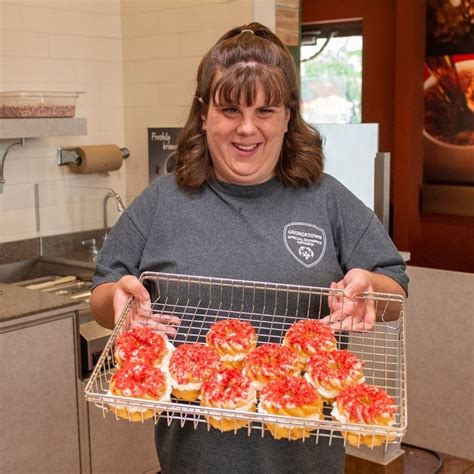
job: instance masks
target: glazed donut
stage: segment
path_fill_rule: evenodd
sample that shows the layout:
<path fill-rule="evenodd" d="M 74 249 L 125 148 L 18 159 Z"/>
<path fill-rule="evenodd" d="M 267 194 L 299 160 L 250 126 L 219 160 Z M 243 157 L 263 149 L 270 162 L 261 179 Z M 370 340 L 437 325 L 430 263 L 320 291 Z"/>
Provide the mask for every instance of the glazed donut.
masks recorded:
<path fill-rule="evenodd" d="M 164 368 L 168 363 L 174 348 L 164 333 L 154 332 L 150 327 L 140 326 L 131 329 L 116 338 L 114 356 L 117 366 L 121 367 L 130 362 L 140 362 L 160 368 Z"/>
<path fill-rule="evenodd" d="M 355 355 L 346 350 L 334 350 L 332 351 L 319 351 L 309 359 L 306 369 L 305 378 L 316 387 L 319 393 L 325 401 L 332 402 L 337 395 L 343 390 L 351 385 L 363 383 L 365 379 L 362 369 L 363 363 L 357 359 Z"/>
<path fill-rule="evenodd" d="M 172 392 L 176 397 L 187 401 L 195 401 L 199 395 L 203 381 L 207 377 L 215 370 L 221 369 L 221 364 L 219 356 L 215 350 L 202 344 L 183 344 L 177 347 L 171 357 L 169 365 L 169 372 L 171 384 L 173 389 Z"/>
<path fill-rule="evenodd" d="M 264 414 L 269 414 L 280 415 L 303 418 L 311 420 L 318 420 L 323 417 L 322 413 L 323 403 L 315 387 L 302 378 L 293 376 L 288 376 L 272 381 L 265 385 L 260 394 L 260 402 L 258 406 L 258 412 Z M 316 428 L 287 425 L 280 423 L 271 423 L 265 422 L 265 425 L 276 439 L 286 438 L 291 440 L 295 440 L 308 437 Z"/>
<path fill-rule="evenodd" d="M 342 423 L 355 423 L 388 427 L 393 425 L 395 421 L 395 416 L 397 409 L 394 399 L 386 393 L 383 389 L 363 383 L 348 387 L 336 397 L 331 414 L 334 419 Z M 340 432 L 350 445 L 357 446 L 363 444 L 369 447 L 379 446 L 388 441 L 393 441 L 396 436 L 374 434 L 366 435 L 353 432 Z"/>
<path fill-rule="evenodd" d="M 299 361 L 297 353 L 291 349 L 277 344 L 272 343 L 261 345 L 247 355 L 243 361 L 243 373 L 248 376 L 252 384 L 256 390 L 260 391 L 266 383 L 281 377 L 292 375 L 296 376 L 300 374 L 303 368 Z"/>
<path fill-rule="evenodd" d="M 157 401 L 170 401 L 171 387 L 166 374 L 158 368 L 139 362 L 129 362 L 125 366 L 118 369 L 112 376 L 109 385 L 109 391 L 112 395 Z M 145 408 L 131 407 L 118 404 L 110 404 L 110 410 L 119 417 L 132 421 L 143 421 L 153 416 L 156 410 Z"/>
<path fill-rule="evenodd" d="M 310 356 L 321 350 L 331 351 L 337 348 L 337 342 L 335 338 L 333 330 L 326 324 L 314 319 L 305 319 L 298 321 L 291 326 L 284 337 L 283 345 L 294 349 L 298 354 L 302 363 L 306 364 Z"/>
<path fill-rule="evenodd" d="M 243 358 L 257 346 L 257 336 L 254 328 L 249 322 L 235 319 L 227 319 L 215 323 L 210 329 L 206 337 L 207 346 L 214 348 L 220 356 L 221 360 L 226 367 L 233 368 L 241 368 Z"/>
<path fill-rule="evenodd" d="M 203 382 L 200 398 L 202 406 L 207 407 L 239 410 L 252 412 L 256 412 L 256 391 L 252 386 L 249 379 L 237 368 L 225 368 L 214 372 Z M 208 416 L 206 418 L 211 426 L 223 432 L 238 429 L 248 425 L 250 421 L 216 416 Z"/>

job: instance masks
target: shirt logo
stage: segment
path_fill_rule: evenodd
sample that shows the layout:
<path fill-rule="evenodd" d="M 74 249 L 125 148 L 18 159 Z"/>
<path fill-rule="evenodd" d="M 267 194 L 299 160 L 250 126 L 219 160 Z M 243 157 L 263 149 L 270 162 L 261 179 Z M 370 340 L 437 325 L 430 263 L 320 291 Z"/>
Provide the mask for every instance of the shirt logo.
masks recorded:
<path fill-rule="evenodd" d="M 314 266 L 322 259 L 326 249 L 326 236 L 324 230 L 312 224 L 297 222 L 287 224 L 284 228 L 283 235 L 285 246 L 293 257 L 301 264 L 307 268 Z"/>

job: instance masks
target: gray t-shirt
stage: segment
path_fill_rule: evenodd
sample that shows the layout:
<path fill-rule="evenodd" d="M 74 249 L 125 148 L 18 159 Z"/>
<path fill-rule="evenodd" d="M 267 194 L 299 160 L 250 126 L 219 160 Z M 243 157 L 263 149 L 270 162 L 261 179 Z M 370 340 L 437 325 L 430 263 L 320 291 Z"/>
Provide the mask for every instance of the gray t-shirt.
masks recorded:
<path fill-rule="evenodd" d="M 179 189 L 172 174 L 158 179 L 143 192 L 122 215 L 110 233 L 99 256 L 93 281 L 94 286 L 116 280 L 127 274 L 139 275 L 144 271 L 152 271 L 302 285 L 328 287 L 332 281 L 339 281 L 351 268 L 361 268 L 394 278 L 406 291 L 408 283 L 403 260 L 374 213 L 333 177 L 325 174 L 319 183 L 308 188 L 296 189 L 284 186 L 275 178 L 259 185 L 239 186 L 214 181 L 195 192 Z M 240 430 L 236 433 L 221 433 L 200 425 L 196 431 L 191 423 L 182 427 L 175 421 L 168 427 L 165 421 L 159 421 L 156 430 L 156 443 L 163 472 L 256 473 L 342 473 L 344 464 L 344 451 L 341 440 L 321 437 L 316 445 L 312 437 L 307 442 L 275 440 L 267 432 L 263 439 L 259 433 Z"/>

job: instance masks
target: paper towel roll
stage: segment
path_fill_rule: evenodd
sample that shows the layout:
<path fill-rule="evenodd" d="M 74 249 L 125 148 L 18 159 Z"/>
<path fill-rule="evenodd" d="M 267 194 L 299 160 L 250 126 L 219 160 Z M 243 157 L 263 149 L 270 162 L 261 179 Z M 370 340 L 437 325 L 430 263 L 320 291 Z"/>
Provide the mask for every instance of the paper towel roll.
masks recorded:
<path fill-rule="evenodd" d="M 85 174 L 88 173 L 102 173 L 117 170 L 122 166 L 123 158 L 121 148 L 116 145 L 95 145 L 93 146 L 87 146 L 79 147 L 74 149 L 80 157 L 79 163 L 70 163 L 70 169 L 75 173 Z"/>

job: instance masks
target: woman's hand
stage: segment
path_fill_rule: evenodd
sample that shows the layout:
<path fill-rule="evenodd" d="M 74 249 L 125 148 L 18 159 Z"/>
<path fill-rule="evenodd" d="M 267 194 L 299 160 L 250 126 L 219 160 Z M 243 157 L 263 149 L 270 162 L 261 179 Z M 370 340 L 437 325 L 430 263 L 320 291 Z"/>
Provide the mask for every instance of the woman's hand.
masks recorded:
<path fill-rule="evenodd" d="M 368 331 L 373 330 L 376 319 L 375 305 L 373 300 L 355 297 L 361 293 L 374 291 L 370 272 L 360 269 L 352 269 L 338 282 L 331 283 L 330 289 L 343 290 L 343 296 L 332 295 L 328 297 L 331 314 L 322 319 L 330 322 L 330 326 L 335 330 Z"/>
<path fill-rule="evenodd" d="M 164 332 L 171 336 L 175 335 L 180 322 L 179 318 L 169 315 L 155 314 L 153 310 L 149 294 L 145 287 L 142 285 L 136 276 L 128 275 L 121 278 L 115 285 L 113 296 L 114 318 L 114 323 L 117 324 L 123 310 L 126 306 L 130 297 L 134 297 L 135 299 L 130 307 L 128 316 L 131 321 L 131 327 L 146 325 L 152 325 L 153 329 L 159 332 Z"/>
<path fill-rule="evenodd" d="M 95 319 L 102 326 L 112 328 L 117 324 L 124 309 L 127 305 L 130 298 L 134 296 L 134 300 L 128 311 L 131 327 L 142 325 L 151 325 L 155 330 L 163 332 L 171 336 L 176 335 L 176 330 L 180 323 L 179 318 L 169 315 L 154 314 L 149 294 L 145 287 L 142 285 L 137 277 L 130 275 L 126 275 L 116 282 L 106 283 L 100 285 L 93 290 L 91 300 L 91 309 Z"/>
<path fill-rule="evenodd" d="M 130 297 L 134 297 L 138 307 L 148 308 L 151 312 L 151 302 L 149 294 L 145 287 L 140 283 L 137 277 L 130 275 L 126 275 L 114 284 L 113 294 L 114 324 L 117 323 L 123 310 L 127 304 Z"/>

